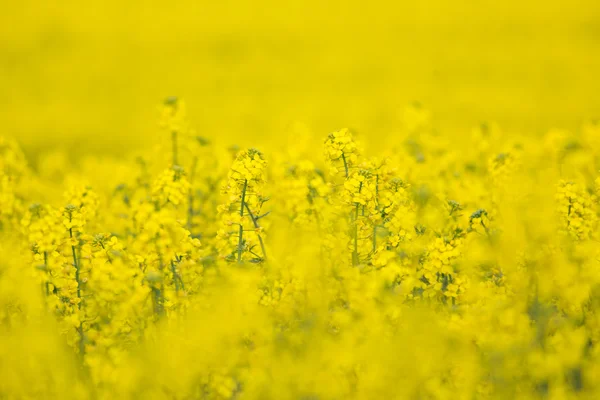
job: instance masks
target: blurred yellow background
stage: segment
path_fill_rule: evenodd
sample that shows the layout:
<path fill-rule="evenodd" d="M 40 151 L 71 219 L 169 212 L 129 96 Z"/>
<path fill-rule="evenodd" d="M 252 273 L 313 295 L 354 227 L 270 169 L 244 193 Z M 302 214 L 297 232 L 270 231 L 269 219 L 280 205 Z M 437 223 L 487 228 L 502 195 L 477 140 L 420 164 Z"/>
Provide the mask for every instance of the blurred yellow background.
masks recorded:
<path fill-rule="evenodd" d="M 460 133 L 483 120 L 494 120 L 507 129 L 537 133 L 554 126 L 576 129 L 584 119 L 600 116 L 600 8 L 598 0 L 544 1 L 418 1 L 406 2 L 290 1 L 286 2 L 122 1 L 108 0 L 100 2 L 22 0 L 3 3 L 0 19 L 0 118 L 3 134 L 16 137 L 31 154 L 51 146 L 77 149 L 76 153 L 119 153 L 152 143 L 158 134 L 156 105 L 173 93 L 187 100 L 190 118 L 201 134 L 217 138 L 227 144 L 260 145 L 289 139 L 285 132 L 291 122 L 299 120 L 321 134 L 346 126 L 370 136 L 392 131 L 404 105 L 417 100 L 432 110 L 437 126 Z"/>

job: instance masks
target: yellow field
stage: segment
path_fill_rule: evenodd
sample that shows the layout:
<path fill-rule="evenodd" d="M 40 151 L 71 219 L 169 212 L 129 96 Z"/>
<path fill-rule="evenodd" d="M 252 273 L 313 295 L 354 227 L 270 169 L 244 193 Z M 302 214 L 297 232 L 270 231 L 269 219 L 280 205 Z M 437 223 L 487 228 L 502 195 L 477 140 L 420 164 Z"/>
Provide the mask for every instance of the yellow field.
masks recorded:
<path fill-rule="evenodd" d="M 391 4 L 383 2 L 220 2 L 43 2 L 27 0 L 4 5 L 0 20 L 0 172 L 0 399 L 593 399 L 600 398 L 600 230 L 600 6 L 593 0 L 555 1 L 434 1 Z"/>
<path fill-rule="evenodd" d="M 600 8 L 594 0 L 556 1 L 440 1 L 390 3 L 374 1 L 367 7 L 357 2 L 300 2 L 276 3 L 224 2 L 220 5 L 189 1 L 170 3 L 108 0 L 94 4 L 69 1 L 54 3 L 27 0 L 6 5 L 0 18 L 2 106 L 0 112 L 4 132 L 19 139 L 25 147 L 37 149 L 69 143 L 86 152 L 111 151 L 140 147 L 140 137 L 156 137 L 154 106 L 158 99 L 174 94 L 186 98 L 197 129 L 207 135 L 221 135 L 226 143 L 261 146 L 279 137 L 290 121 L 300 120 L 319 132 L 328 132 L 345 125 L 375 136 L 392 130 L 404 105 L 418 100 L 432 110 L 440 127 L 462 133 L 481 121 L 496 121 L 506 129 L 536 133 L 554 127 L 579 128 L 583 119 L 598 116 L 600 83 L 596 76 L 600 66 Z"/>

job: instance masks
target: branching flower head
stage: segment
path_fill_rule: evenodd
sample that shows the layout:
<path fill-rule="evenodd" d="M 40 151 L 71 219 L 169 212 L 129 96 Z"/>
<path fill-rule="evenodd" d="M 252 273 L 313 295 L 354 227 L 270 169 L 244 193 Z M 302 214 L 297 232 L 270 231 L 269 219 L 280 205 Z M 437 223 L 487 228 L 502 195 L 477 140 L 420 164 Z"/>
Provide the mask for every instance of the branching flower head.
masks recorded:
<path fill-rule="evenodd" d="M 232 186 L 236 185 L 239 189 L 243 189 L 244 181 L 251 185 L 256 185 L 261 184 L 265 181 L 266 162 L 261 152 L 252 148 L 238 153 L 230 169 L 228 176 L 228 185 Z"/>
<path fill-rule="evenodd" d="M 346 128 L 341 129 L 341 130 L 330 133 L 325 140 L 325 158 L 330 168 L 330 173 L 335 176 L 341 173 L 348 177 L 350 171 L 358 162 L 360 151 L 355 141 L 351 132 Z"/>
<path fill-rule="evenodd" d="M 254 262 L 260 262 L 267 258 L 263 239 L 265 234 L 261 219 L 267 214 L 261 214 L 263 204 L 269 199 L 262 195 L 262 187 L 265 181 L 266 173 L 266 162 L 261 152 L 255 149 L 248 149 L 240 152 L 234 161 L 228 174 L 226 183 L 221 192 L 227 196 L 226 202 L 219 206 L 218 210 L 222 226 L 217 233 L 219 253 L 229 261 L 237 260 L 238 264 L 246 260 Z"/>
<path fill-rule="evenodd" d="M 559 216 L 561 220 L 561 229 L 572 237 L 579 240 L 587 239 L 595 233 L 598 217 L 595 212 L 590 194 L 586 192 L 577 183 L 562 180 L 558 185 L 556 195 L 557 205 Z"/>
<path fill-rule="evenodd" d="M 164 170 L 152 184 L 152 195 L 154 200 L 161 206 L 168 204 L 171 204 L 177 206 L 183 203 L 187 197 L 191 186 L 183 169 L 178 166 L 174 166 L 165 170 Z"/>

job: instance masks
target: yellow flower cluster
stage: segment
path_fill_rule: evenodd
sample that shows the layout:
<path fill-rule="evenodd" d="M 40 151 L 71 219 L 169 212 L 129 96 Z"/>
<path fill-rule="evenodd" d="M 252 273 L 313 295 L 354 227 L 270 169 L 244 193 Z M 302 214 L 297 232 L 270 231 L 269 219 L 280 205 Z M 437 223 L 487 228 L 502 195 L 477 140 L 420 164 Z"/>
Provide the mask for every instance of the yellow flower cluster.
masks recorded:
<path fill-rule="evenodd" d="M 276 171 L 278 188 L 274 193 L 275 200 L 282 203 L 286 211 L 284 217 L 288 217 L 293 225 L 309 230 L 315 229 L 322 219 L 319 215 L 331 190 L 322 174 L 313 163 L 307 160 L 303 160 L 291 165 L 286 164 Z"/>
<path fill-rule="evenodd" d="M 10 221 L 14 223 L 14 217 L 22 210 L 23 206 L 20 194 L 20 188 L 28 170 L 28 164 L 23 153 L 15 141 L 0 137 L 0 224 L 6 223 Z"/>
<path fill-rule="evenodd" d="M 315 152 L 311 132 L 302 131 L 306 143 L 292 149 L 221 147 L 192 133 L 183 102 L 172 97 L 160 109 L 166 138 L 155 146 L 119 161 L 94 157 L 73 162 L 63 155 L 51 173 L 29 169 L 26 157 L 13 140 L 0 139 L 0 252 L 0 398 L 157 399 L 502 399 L 592 399 L 600 397 L 600 250 L 598 240 L 600 147 L 595 125 L 586 125 L 582 134 L 554 130 L 541 137 L 504 133 L 495 125 L 479 125 L 468 138 L 432 129 L 432 115 L 420 105 L 410 106 L 379 158 L 361 150 L 348 128 L 326 135 L 323 152 Z"/>
<path fill-rule="evenodd" d="M 345 178 L 349 177 L 350 171 L 358 162 L 358 156 L 360 152 L 357 144 L 353 137 L 352 133 L 346 128 L 345 128 L 328 135 L 325 141 L 325 154 L 330 170 L 331 175 L 344 174 Z"/>
<path fill-rule="evenodd" d="M 269 200 L 262 192 L 266 173 L 266 161 L 261 152 L 253 148 L 239 152 L 228 173 L 226 182 L 222 189 L 222 194 L 226 196 L 226 202 L 218 207 L 218 212 L 221 217 L 222 226 L 217 233 L 219 251 L 222 257 L 230 261 L 236 261 L 240 263 L 244 261 L 261 262 L 265 260 L 267 256 L 264 241 L 264 228 L 261 219 L 268 214 L 261 214 L 264 203 Z"/>
<path fill-rule="evenodd" d="M 562 230 L 578 239 L 583 239 L 588 238 L 596 234 L 598 216 L 594 208 L 592 198 L 589 193 L 584 192 L 577 184 L 573 182 L 561 181 L 558 186 L 556 195 L 557 205 L 562 224 Z"/>
<path fill-rule="evenodd" d="M 187 199 L 190 188 L 190 184 L 186 178 L 183 169 L 177 166 L 175 166 L 161 173 L 152 185 L 152 195 L 155 201 L 162 207 L 163 207 L 169 203 L 176 206 L 184 203 Z"/>

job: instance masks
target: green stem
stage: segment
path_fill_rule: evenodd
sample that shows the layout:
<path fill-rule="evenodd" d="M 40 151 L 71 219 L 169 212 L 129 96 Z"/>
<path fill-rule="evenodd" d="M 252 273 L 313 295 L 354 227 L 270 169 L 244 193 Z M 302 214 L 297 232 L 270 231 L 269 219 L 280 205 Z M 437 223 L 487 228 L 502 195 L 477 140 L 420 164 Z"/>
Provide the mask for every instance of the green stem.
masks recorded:
<path fill-rule="evenodd" d="M 348 178 L 349 176 L 349 170 L 346 158 L 344 153 L 342 153 L 342 159 L 344 164 L 345 172 L 345 177 Z"/>
<path fill-rule="evenodd" d="M 103 243 L 101 242 L 100 241 L 100 245 L 104 251 L 107 257 L 107 259 L 112 265 L 112 261 L 113 261 L 109 253 L 106 249 Z"/>
<path fill-rule="evenodd" d="M 48 255 L 46 251 L 44 253 L 44 263 L 45 273 L 48 274 L 49 274 L 48 269 Z M 49 282 L 47 279 L 44 283 L 45 287 L 45 293 L 47 297 L 49 294 Z"/>
<path fill-rule="evenodd" d="M 173 162 L 173 166 L 178 165 L 178 155 L 177 136 L 177 131 L 172 131 L 172 140 Z"/>
<path fill-rule="evenodd" d="M 354 248 L 352 258 L 353 262 L 353 266 L 359 265 L 358 264 L 358 221 L 359 209 L 359 205 L 357 202 L 355 206 L 354 225 L 353 239 L 354 241 Z"/>
<path fill-rule="evenodd" d="M 354 247 L 353 254 L 352 256 L 353 266 L 355 266 L 359 264 L 358 250 L 358 228 L 359 206 L 359 202 L 355 203 L 354 224 L 354 233 L 353 231 Z M 360 194 L 362 190 L 363 183 L 361 182 L 359 186 L 359 190 L 358 193 Z"/>
<path fill-rule="evenodd" d="M 83 325 L 81 321 L 81 309 L 82 305 L 81 292 L 81 287 L 80 270 L 77 256 L 75 246 L 71 245 L 73 261 L 73 264 L 75 268 L 75 276 L 77 284 L 77 288 L 78 308 L 80 320 L 78 331 L 80 337 L 79 344 L 79 352 L 81 357 L 83 357 L 85 349 L 84 342 Z M 69 233 L 70 239 L 73 239 L 73 232 L 72 228 L 69 228 Z M 72 219 L 70 215 L 70 220 Z"/>
<path fill-rule="evenodd" d="M 378 199 L 379 193 L 379 176 L 377 173 L 375 176 L 376 180 L 375 191 L 375 199 L 376 209 L 378 213 L 378 216 L 380 216 L 379 209 L 379 203 Z M 373 255 L 375 254 L 377 246 L 377 224 L 375 223 L 373 227 L 373 250 L 372 248 Z"/>
<path fill-rule="evenodd" d="M 176 271 L 175 265 L 172 259 L 171 262 L 171 269 L 173 276 L 173 282 L 174 280 L 176 290 L 176 294 L 178 294 L 179 290 L 179 279 L 178 275 Z"/>
<path fill-rule="evenodd" d="M 254 226 L 256 229 L 260 229 L 260 225 L 258 223 L 258 218 L 255 217 L 246 202 L 245 206 L 248 213 L 252 221 Z M 267 257 L 265 248 L 263 240 L 260 234 L 257 233 L 257 234 L 263 255 L 263 260 L 265 260 L 266 262 Z"/>
<path fill-rule="evenodd" d="M 237 252 L 238 250 L 238 255 L 237 259 L 238 263 L 242 262 L 243 240 L 243 224 L 241 220 L 240 219 L 239 236 L 238 247 Z M 240 216 L 241 217 L 243 217 L 245 201 L 246 192 L 247 188 L 247 180 L 248 179 L 244 180 L 244 184 L 241 197 Z"/>
<path fill-rule="evenodd" d="M 159 257 L 159 268 L 161 275 L 160 288 L 153 288 L 156 298 L 156 310 L 158 315 L 160 316 L 164 314 L 164 295 L 165 291 L 164 286 L 164 262 L 156 243 L 156 250 Z"/>
<path fill-rule="evenodd" d="M 187 223 L 187 227 L 188 231 L 192 232 L 193 225 L 194 207 L 194 199 L 193 184 L 195 176 L 195 172 L 197 165 L 198 157 L 194 157 L 191 169 L 190 176 L 190 188 L 188 194 L 188 204 Z"/>
<path fill-rule="evenodd" d="M 155 314 L 160 316 L 163 312 L 162 305 L 162 293 L 160 289 L 153 286 L 151 288 L 153 295 L 154 310 Z"/>
<path fill-rule="evenodd" d="M 73 261 L 73 264 L 75 268 L 76 274 L 76 280 L 78 284 L 77 293 L 77 298 L 81 298 L 80 288 L 79 283 L 80 285 L 80 273 L 76 250 L 75 246 L 71 245 Z M 70 228 L 69 231 L 70 239 L 73 239 L 73 235 L 72 228 Z M 81 304 L 79 302 L 78 307 L 81 308 Z"/>
<path fill-rule="evenodd" d="M 372 248 L 373 254 L 374 254 L 376 250 L 377 246 L 377 225 L 374 225 L 373 228 L 373 250 Z"/>

